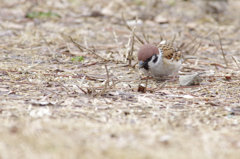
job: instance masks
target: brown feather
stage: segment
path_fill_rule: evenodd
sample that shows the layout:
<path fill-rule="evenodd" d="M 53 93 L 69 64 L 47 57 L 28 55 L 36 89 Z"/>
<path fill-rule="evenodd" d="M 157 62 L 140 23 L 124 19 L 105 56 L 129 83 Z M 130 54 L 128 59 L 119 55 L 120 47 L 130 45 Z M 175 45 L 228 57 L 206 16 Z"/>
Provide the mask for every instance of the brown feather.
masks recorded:
<path fill-rule="evenodd" d="M 181 52 L 176 50 L 176 49 L 173 48 L 167 45 L 166 45 L 161 44 L 157 46 L 163 51 L 163 57 L 170 60 L 170 59 L 174 58 L 172 59 L 177 61 L 180 60 L 181 56 Z"/>

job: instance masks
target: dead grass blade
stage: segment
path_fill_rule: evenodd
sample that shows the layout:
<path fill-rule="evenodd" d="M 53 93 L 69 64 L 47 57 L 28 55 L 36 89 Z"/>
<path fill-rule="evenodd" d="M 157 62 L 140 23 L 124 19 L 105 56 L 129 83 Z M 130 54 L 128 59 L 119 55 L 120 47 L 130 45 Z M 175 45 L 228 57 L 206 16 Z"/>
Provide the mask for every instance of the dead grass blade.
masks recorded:
<path fill-rule="evenodd" d="M 144 39 L 148 45 L 149 43 L 149 35 L 146 36 L 145 32 L 142 26 L 142 30 L 141 28 L 142 32 L 142 34 L 144 38 Z"/>
<path fill-rule="evenodd" d="M 127 28 L 128 29 L 132 32 L 132 28 L 128 25 L 124 17 L 123 12 L 122 15 L 122 19 L 124 23 L 124 24 Z M 145 43 L 144 44 L 143 40 L 141 40 L 141 38 L 136 35 L 135 36 L 140 43 L 144 45 Z"/>
<path fill-rule="evenodd" d="M 135 58 L 133 58 L 134 44 L 135 30 L 136 27 L 134 27 L 132 31 L 132 38 L 131 49 L 128 56 L 129 66 L 131 66 L 131 61 Z"/>
<path fill-rule="evenodd" d="M 123 59 L 120 59 L 123 61 L 124 60 L 122 54 L 121 56 L 120 45 L 119 44 L 117 35 L 114 29 L 113 30 L 113 34 L 115 39 L 116 45 L 117 43 L 117 48 L 119 56 Z"/>
<path fill-rule="evenodd" d="M 172 41 L 171 42 L 170 47 L 173 47 L 174 42 L 176 38 L 176 34 L 175 34 Z"/>
<path fill-rule="evenodd" d="M 44 41 L 44 42 L 46 45 L 48 49 L 50 54 L 52 53 L 52 50 L 50 46 L 43 35 L 41 33 L 41 36 Z"/>
<path fill-rule="evenodd" d="M 97 97 L 99 94 L 100 96 L 104 94 L 107 90 L 109 87 L 109 82 L 110 78 L 109 77 L 109 73 L 107 67 L 107 65 L 105 65 L 106 73 L 107 73 L 107 77 L 104 88 L 98 95 L 97 93 Z"/>
<path fill-rule="evenodd" d="M 240 66 L 238 64 L 237 60 L 233 55 L 232 58 L 240 70 Z"/>
<path fill-rule="evenodd" d="M 87 92 L 77 85 L 78 88 L 85 94 L 87 94 Z"/>
<path fill-rule="evenodd" d="M 228 66 L 229 68 L 228 62 L 225 56 L 225 54 L 222 47 L 222 42 L 221 37 L 219 33 L 217 33 L 218 37 L 219 37 L 220 45 L 221 52 L 225 63 L 228 69 Z M 218 48 L 217 44 L 216 47 Z"/>
<path fill-rule="evenodd" d="M 82 49 L 84 49 L 91 53 L 91 54 L 93 54 L 98 57 L 101 58 L 102 60 L 104 60 L 104 61 L 108 61 L 108 60 L 100 56 L 98 54 L 96 54 L 95 49 L 94 50 L 91 50 L 79 44 L 73 40 L 71 36 L 68 37 L 71 39 L 71 41 L 75 44 L 75 46 L 77 46 L 80 49 L 80 51 L 84 51 Z M 81 49 L 80 49 L 81 48 Z"/>
<path fill-rule="evenodd" d="M 203 38 L 207 38 L 208 37 L 220 28 L 218 27 L 214 29 L 204 36 Z"/>
<path fill-rule="evenodd" d="M 198 50 L 202 44 L 202 40 L 197 48 L 191 55 L 194 55 Z"/>

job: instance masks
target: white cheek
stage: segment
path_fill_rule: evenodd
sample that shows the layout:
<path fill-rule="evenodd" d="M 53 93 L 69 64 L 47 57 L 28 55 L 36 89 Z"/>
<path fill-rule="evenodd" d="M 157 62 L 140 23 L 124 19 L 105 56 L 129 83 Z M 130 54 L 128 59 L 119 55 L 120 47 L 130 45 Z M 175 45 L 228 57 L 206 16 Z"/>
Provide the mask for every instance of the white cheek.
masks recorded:
<path fill-rule="evenodd" d="M 151 59 L 151 61 L 149 61 L 148 66 L 149 64 L 149 68 L 153 68 L 157 66 L 158 64 L 159 66 L 159 64 L 162 60 L 162 51 L 159 49 L 160 54 L 157 55 L 158 58 L 156 62 L 154 64 L 153 60 L 154 62 L 154 58 Z"/>
<path fill-rule="evenodd" d="M 149 61 L 148 64 L 150 69 L 156 67 L 158 64 L 158 62 L 154 63 L 153 60 Z"/>

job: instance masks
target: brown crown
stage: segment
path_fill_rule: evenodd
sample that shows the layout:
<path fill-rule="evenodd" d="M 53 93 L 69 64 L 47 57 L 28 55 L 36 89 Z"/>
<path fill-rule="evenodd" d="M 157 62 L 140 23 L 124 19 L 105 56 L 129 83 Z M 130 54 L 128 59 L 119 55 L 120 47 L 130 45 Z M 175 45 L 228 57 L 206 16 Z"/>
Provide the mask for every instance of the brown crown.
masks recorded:
<path fill-rule="evenodd" d="M 151 56 L 155 54 L 159 54 L 159 50 L 158 47 L 152 44 L 146 44 L 142 46 L 141 46 L 139 51 L 138 52 L 138 60 L 140 61 L 144 61 L 151 57 Z"/>

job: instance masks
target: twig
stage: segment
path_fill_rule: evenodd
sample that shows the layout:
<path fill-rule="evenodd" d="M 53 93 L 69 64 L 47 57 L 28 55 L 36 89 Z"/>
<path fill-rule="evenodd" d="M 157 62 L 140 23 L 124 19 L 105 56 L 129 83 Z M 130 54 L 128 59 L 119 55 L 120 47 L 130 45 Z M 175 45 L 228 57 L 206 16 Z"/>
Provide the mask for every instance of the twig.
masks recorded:
<path fill-rule="evenodd" d="M 42 39 L 43 39 L 45 44 L 47 45 L 49 52 L 50 53 L 52 53 L 52 50 L 50 46 L 47 42 L 44 36 L 41 34 Z"/>
<path fill-rule="evenodd" d="M 206 38 L 212 34 L 220 28 L 218 27 L 214 29 L 204 36 L 203 38 Z"/>
<path fill-rule="evenodd" d="M 83 67 L 86 67 L 94 65 L 98 63 L 99 62 L 92 62 L 94 63 L 90 63 L 85 65 L 81 65 L 77 68 Z"/>
<path fill-rule="evenodd" d="M 136 62 L 135 65 L 134 63 L 132 67 L 135 68 L 135 66 L 140 62 Z"/>
<path fill-rule="evenodd" d="M 105 67 L 107 74 L 107 78 L 106 83 L 107 81 L 107 86 L 109 86 L 109 73 L 107 67 L 107 65 L 105 65 Z"/>
<path fill-rule="evenodd" d="M 144 91 L 144 93 L 146 93 L 148 82 L 149 77 L 150 73 L 150 72 L 149 70 L 148 75 L 146 79 Z"/>
<path fill-rule="evenodd" d="M 148 45 L 149 43 L 149 36 L 148 34 L 147 38 L 144 30 L 142 26 L 142 33 L 144 38 L 147 43 Z"/>
<path fill-rule="evenodd" d="M 132 31 L 132 37 L 131 50 L 130 50 L 128 58 L 129 62 L 129 66 L 131 66 L 131 62 L 133 58 L 134 42 L 135 32 L 135 28 L 137 27 L 134 27 Z"/>
<path fill-rule="evenodd" d="M 122 19 L 124 23 L 125 26 L 131 31 L 132 31 L 132 29 L 127 23 L 124 17 L 123 12 L 122 13 Z M 136 35 L 135 36 L 140 43 L 143 44 L 145 43 Z"/>
<path fill-rule="evenodd" d="M 240 66 L 239 66 L 237 61 L 233 55 L 232 57 L 239 69 L 240 69 Z"/>
<path fill-rule="evenodd" d="M 71 41 L 74 43 L 75 46 L 77 46 L 80 51 L 83 52 L 83 50 L 78 43 L 75 42 L 69 35 L 70 39 L 71 39 Z M 70 48 L 68 47 L 68 48 Z M 70 49 L 69 50 L 70 50 Z"/>
<path fill-rule="evenodd" d="M 227 60 L 226 59 L 224 51 L 223 51 L 221 38 L 219 33 L 217 33 L 219 37 L 220 42 L 221 50 L 225 63 L 227 67 L 229 67 L 228 64 Z"/>
<path fill-rule="evenodd" d="M 146 34 L 144 32 L 142 33 L 144 38 L 147 43 L 148 45 L 149 43 L 149 36 L 148 34 L 146 38 Z"/>
<path fill-rule="evenodd" d="M 87 92 L 82 89 L 82 88 L 77 85 L 78 88 L 85 94 L 87 94 Z"/>
<path fill-rule="evenodd" d="M 175 34 L 173 39 L 170 45 L 170 47 L 172 47 L 174 42 L 176 38 L 176 34 Z"/>
<path fill-rule="evenodd" d="M 163 36 L 165 35 L 161 34 L 160 35 L 160 42 L 163 41 L 164 37 Z"/>
<path fill-rule="evenodd" d="M 67 90 L 68 91 L 66 91 L 69 96 L 69 93 L 67 92 L 71 91 L 61 83 L 62 82 L 56 81 L 58 83 L 64 88 Z"/>
<path fill-rule="evenodd" d="M 101 92 L 96 95 L 100 95 L 100 96 L 105 93 L 109 86 L 109 75 L 108 70 L 106 64 L 105 67 L 107 73 L 107 77 L 104 88 Z"/>
<path fill-rule="evenodd" d="M 113 33 L 115 40 L 115 41 L 117 45 L 118 55 L 119 53 L 120 57 L 122 57 L 122 62 L 124 60 L 123 57 L 124 56 L 120 56 L 122 55 L 120 50 L 120 46 L 118 40 L 118 38 L 114 29 L 113 28 Z"/>
<path fill-rule="evenodd" d="M 152 91 L 156 91 L 161 89 L 164 88 L 169 81 L 169 80 L 164 81 L 166 82 L 161 83 L 161 85 L 156 87 L 157 88 L 152 88 L 151 92 Z"/>
<path fill-rule="evenodd" d="M 209 36 L 217 30 L 218 30 L 218 27 L 214 29 L 204 36 L 203 38 L 207 38 Z M 198 50 L 202 44 L 202 39 L 198 47 L 197 48 L 191 55 L 194 55 Z M 184 47 L 185 48 L 186 48 L 197 39 L 195 38 L 191 41 L 193 42 L 191 42 Z M 194 48 L 193 46 L 191 49 L 188 50 L 190 50 Z"/>
<path fill-rule="evenodd" d="M 158 89 L 162 89 L 164 86 L 165 88 L 165 86 L 169 81 L 168 80 L 164 82 L 159 86 L 161 87 L 158 87 Z"/>
<path fill-rule="evenodd" d="M 192 41 L 182 48 L 180 49 L 187 49 L 188 46 L 193 43 L 196 39 L 195 37 Z"/>
<path fill-rule="evenodd" d="M 192 54 L 193 55 L 196 53 L 202 44 L 202 40 L 197 48 Z"/>
<path fill-rule="evenodd" d="M 106 61 L 108 60 L 104 58 L 95 53 L 95 51 L 89 49 L 79 44 L 73 40 L 71 36 L 69 36 L 69 37 L 74 44 L 79 48 L 82 48 L 86 50 L 100 58 L 105 61 Z M 82 49 L 79 50 L 82 51 Z"/>

